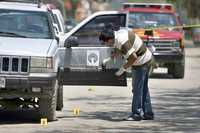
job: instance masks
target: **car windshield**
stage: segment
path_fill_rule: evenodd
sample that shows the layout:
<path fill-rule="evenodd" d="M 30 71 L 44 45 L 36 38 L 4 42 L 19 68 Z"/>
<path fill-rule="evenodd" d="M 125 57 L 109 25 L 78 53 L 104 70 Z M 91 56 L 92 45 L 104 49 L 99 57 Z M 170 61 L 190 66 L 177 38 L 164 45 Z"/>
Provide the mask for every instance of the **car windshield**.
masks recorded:
<path fill-rule="evenodd" d="M 163 27 L 172 26 L 176 26 L 177 24 L 175 17 L 173 14 L 161 13 L 130 13 L 129 16 L 129 27 L 132 28 L 146 28 Z"/>
<path fill-rule="evenodd" d="M 52 34 L 47 13 L 43 12 L 22 11 L 10 10 L 5 10 L 1 9 L 0 12 L 0 36 L 18 37 L 35 38 L 41 38 L 43 39 L 52 38 Z"/>

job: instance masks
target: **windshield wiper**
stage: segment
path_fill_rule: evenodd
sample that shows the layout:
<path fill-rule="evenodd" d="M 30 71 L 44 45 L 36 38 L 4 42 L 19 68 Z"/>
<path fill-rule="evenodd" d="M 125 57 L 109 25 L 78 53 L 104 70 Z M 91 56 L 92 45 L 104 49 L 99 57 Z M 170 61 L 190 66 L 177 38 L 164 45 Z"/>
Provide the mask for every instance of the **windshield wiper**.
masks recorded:
<path fill-rule="evenodd" d="M 11 32 L 8 32 L 0 31 L 0 35 L 7 35 L 15 37 L 19 37 L 26 38 L 28 37 L 15 33 Z"/>

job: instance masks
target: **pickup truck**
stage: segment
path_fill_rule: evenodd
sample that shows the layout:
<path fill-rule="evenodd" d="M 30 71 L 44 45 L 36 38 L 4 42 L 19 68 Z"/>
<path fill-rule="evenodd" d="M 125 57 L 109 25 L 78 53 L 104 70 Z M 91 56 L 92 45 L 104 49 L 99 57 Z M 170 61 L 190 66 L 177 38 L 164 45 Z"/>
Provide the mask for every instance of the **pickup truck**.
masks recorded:
<path fill-rule="evenodd" d="M 156 63 L 156 67 L 164 67 L 168 68 L 168 74 L 170 74 L 175 78 L 184 78 L 185 66 L 185 58 L 184 41 L 183 30 L 175 27 L 181 25 L 179 16 L 176 13 L 172 4 L 154 3 L 123 3 L 123 10 L 129 12 L 129 19 L 128 26 L 129 28 L 133 28 L 138 35 L 142 38 L 144 43 L 149 47 L 153 54 L 155 58 Z"/>

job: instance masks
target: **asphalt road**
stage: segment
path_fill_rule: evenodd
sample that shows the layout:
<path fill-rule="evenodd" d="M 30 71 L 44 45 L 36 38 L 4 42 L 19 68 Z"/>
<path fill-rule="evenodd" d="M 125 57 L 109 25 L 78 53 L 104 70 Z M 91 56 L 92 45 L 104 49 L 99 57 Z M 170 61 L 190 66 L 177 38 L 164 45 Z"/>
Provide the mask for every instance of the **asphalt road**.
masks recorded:
<path fill-rule="evenodd" d="M 58 120 L 54 122 L 49 122 L 47 126 L 41 126 L 39 121 L 34 121 L 34 111 L 16 111 L 10 112 L 0 111 L 0 133 L 72 133 L 96 133 L 94 132 L 103 133 L 101 132 L 109 133 L 151 133 L 200 133 L 200 77 L 200 47 L 198 48 L 192 46 L 187 48 L 186 49 L 186 71 L 184 79 L 172 79 L 170 75 L 159 73 L 167 71 L 164 69 L 159 69 L 155 71 L 156 73 L 150 80 L 149 84 L 151 93 L 153 106 L 155 113 L 155 120 L 151 121 L 140 121 L 138 122 L 121 120 L 129 115 L 131 108 L 131 101 L 132 97 L 131 90 L 131 80 L 128 78 L 128 87 L 110 87 L 80 86 L 64 86 L 64 108 L 62 112 L 57 112 Z M 80 108 L 80 115 L 75 116 L 73 112 L 73 108 Z"/>

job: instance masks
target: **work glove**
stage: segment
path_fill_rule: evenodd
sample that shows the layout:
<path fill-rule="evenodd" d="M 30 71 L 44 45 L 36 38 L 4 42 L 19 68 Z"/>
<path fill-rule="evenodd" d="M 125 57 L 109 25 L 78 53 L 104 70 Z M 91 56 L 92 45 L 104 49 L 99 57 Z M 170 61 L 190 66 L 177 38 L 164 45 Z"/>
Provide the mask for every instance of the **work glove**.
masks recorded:
<path fill-rule="evenodd" d="M 109 58 L 104 59 L 102 63 L 102 65 L 104 65 L 105 66 L 107 62 L 108 62 L 113 59 L 111 57 L 107 57 Z"/>
<path fill-rule="evenodd" d="M 121 67 L 115 74 L 116 76 L 120 76 L 127 70 L 123 68 L 125 67 Z"/>

